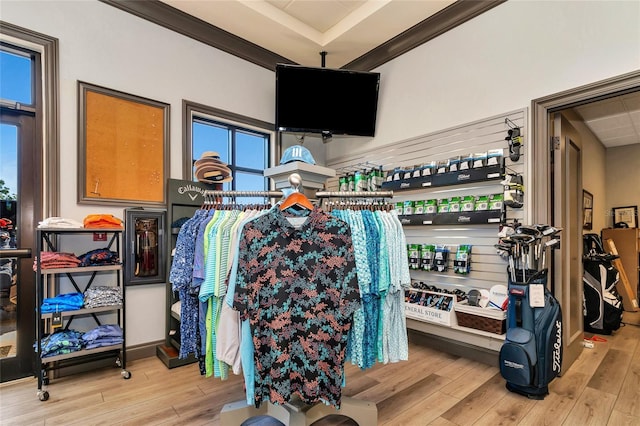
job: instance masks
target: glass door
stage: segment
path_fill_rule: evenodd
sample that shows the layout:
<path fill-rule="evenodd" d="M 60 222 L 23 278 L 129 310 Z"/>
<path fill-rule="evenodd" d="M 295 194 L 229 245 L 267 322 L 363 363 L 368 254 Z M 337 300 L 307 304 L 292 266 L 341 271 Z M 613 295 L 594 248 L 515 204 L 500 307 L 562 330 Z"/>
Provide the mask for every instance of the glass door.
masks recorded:
<path fill-rule="evenodd" d="M 28 376 L 36 371 L 33 345 L 35 340 L 35 275 L 32 268 L 35 245 L 35 228 L 42 214 L 42 158 L 40 144 L 36 137 L 36 100 L 35 90 L 39 66 L 39 54 L 22 50 L 2 43 L 0 47 L 0 266 L 0 383 Z"/>
<path fill-rule="evenodd" d="M 23 146 L 22 141 L 27 140 L 32 141 L 24 145 L 34 144 L 34 116 L 3 110 L 0 114 L 0 131 L 2 160 L 0 166 L 0 382 L 28 376 L 33 373 L 34 352 L 32 347 L 35 335 L 34 311 L 35 307 L 35 277 L 32 269 L 34 241 L 34 171 L 31 166 L 24 167 L 24 154 L 30 150 L 28 146 Z M 25 192 L 24 187 L 29 187 Z"/>

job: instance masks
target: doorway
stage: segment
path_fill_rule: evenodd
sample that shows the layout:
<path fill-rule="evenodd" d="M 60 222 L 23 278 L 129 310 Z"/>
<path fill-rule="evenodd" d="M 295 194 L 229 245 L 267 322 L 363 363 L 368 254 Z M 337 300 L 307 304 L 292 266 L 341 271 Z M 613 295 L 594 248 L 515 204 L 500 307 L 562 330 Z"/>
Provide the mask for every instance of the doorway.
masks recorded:
<path fill-rule="evenodd" d="M 32 269 L 35 229 L 39 220 L 44 217 L 57 216 L 59 211 L 58 180 L 59 171 L 58 90 L 58 40 L 54 38 L 4 22 L 0 26 L 0 50 L 20 66 L 18 75 L 2 72 L 2 94 L 0 102 L 2 135 L 0 140 L 2 144 L 0 178 L 6 182 L 0 187 L 1 226 L 7 239 L 1 239 L 0 260 L 7 291 L 0 290 L 0 302 L 3 309 L 0 346 L 12 346 L 2 350 L 0 358 L 0 382 L 11 380 L 32 375 L 36 369 L 33 346 L 35 337 L 35 277 Z M 14 91 L 17 79 L 24 78 L 26 74 L 27 80 L 18 81 L 23 89 L 25 85 L 29 89 L 20 96 Z"/>
<path fill-rule="evenodd" d="M 2 146 L 3 164 L 17 164 L 15 169 L 3 167 L 0 179 L 10 186 L 5 186 L 9 191 L 0 202 L 2 206 L 1 230 L 2 246 L 0 250 L 0 276 L 2 284 L 0 291 L 0 381 L 4 382 L 29 375 L 33 372 L 34 357 L 33 344 L 35 336 L 35 319 L 33 314 L 35 307 L 35 278 L 32 268 L 34 243 L 35 207 L 40 205 L 41 195 L 38 182 L 42 180 L 36 164 L 39 160 L 38 149 L 35 137 L 35 114 L 17 110 L 9 110 L 2 106 L 0 110 L 0 126 L 2 134 Z"/>
<path fill-rule="evenodd" d="M 561 195 L 554 187 L 554 179 L 553 156 L 555 152 L 550 145 L 553 141 L 553 134 L 555 114 L 567 109 L 606 99 L 612 98 L 640 90 L 640 72 L 637 71 L 542 98 L 532 100 L 533 125 L 532 130 L 532 157 L 531 161 L 532 173 L 536 178 L 532 185 L 532 216 L 534 223 L 551 223 L 570 214 L 571 203 L 558 207 L 558 200 Z M 567 238 L 556 256 L 557 261 L 554 267 L 566 272 L 556 272 L 558 282 L 554 287 L 554 292 L 557 298 L 562 301 L 563 309 L 582 305 L 582 292 L 574 289 L 581 289 L 581 275 L 574 273 L 570 259 L 581 252 L 582 240 Z M 576 329 L 576 324 L 581 321 L 573 315 L 572 320 L 565 324 L 563 332 L 565 353 L 569 354 L 563 361 L 562 371 L 567 371 L 581 350 L 581 330 Z M 581 196 L 582 183 L 568 179 L 565 181 L 566 189 L 575 192 L 576 197 Z M 581 225 L 580 212 L 574 216 L 576 224 Z M 567 318 L 567 313 L 563 312 L 563 317 Z M 569 236 L 577 232 L 570 231 Z"/>

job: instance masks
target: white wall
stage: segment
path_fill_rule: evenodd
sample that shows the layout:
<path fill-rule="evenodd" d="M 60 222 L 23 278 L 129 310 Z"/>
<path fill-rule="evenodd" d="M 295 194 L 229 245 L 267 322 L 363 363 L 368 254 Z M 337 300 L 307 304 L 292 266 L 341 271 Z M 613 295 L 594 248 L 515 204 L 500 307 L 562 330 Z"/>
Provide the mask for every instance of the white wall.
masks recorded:
<path fill-rule="evenodd" d="M 607 226 L 608 214 L 609 210 L 607 206 L 606 165 L 606 149 L 600 141 L 591 131 L 577 114 L 571 110 L 562 112 L 569 120 L 571 124 L 580 135 L 582 159 L 582 181 L 583 189 L 589 192 L 593 195 L 594 204 L 593 213 L 592 230 L 584 230 L 583 233 L 600 233 L 601 229 Z"/>
<path fill-rule="evenodd" d="M 640 144 L 609 148 L 606 152 L 606 183 L 607 191 L 606 206 L 609 213 L 613 207 L 637 206 L 640 210 Z M 611 215 L 608 215 L 606 225 L 608 227 L 613 227 L 613 219 Z"/>
<path fill-rule="evenodd" d="M 59 39 L 60 63 L 60 159 L 61 215 L 79 220 L 91 213 L 111 213 L 123 218 L 123 208 L 77 205 L 77 81 L 79 80 L 171 104 L 170 143 L 171 178 L 181 178 L 182 147 L 181 101 L 185 99 L 269 122 L 274 122 L 274 104 L 275 88 L 273 72 L 225 53 L 97 1 L 2 1 L 0 19 Z M 165 325 L 165 285 L 145 285 L 127 288 L 127 345 L 134 345 L 164 339 Z"/>
<path fill-rule="evenodd" d="M 381 75 L 379 107 L 375 139 L 336 139 L 327 146 L 327 162 L 331 163 L 345 154 L 368 151 L 374 147 L 391 143 L 529 106 L 534 99 L 621 74 L 640 69 L 640 1 L 530 1 L 510 0 L 458 27 L 376 69 Z"/>

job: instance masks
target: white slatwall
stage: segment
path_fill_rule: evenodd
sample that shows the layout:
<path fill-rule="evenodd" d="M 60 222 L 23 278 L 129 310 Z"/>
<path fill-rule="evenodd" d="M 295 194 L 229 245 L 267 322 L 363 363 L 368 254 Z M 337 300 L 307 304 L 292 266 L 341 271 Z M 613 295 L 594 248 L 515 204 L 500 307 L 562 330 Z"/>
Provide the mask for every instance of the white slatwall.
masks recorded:
<path fill-rule="evenodd" d="M 358 153 L 338 161 L 329 162 L 328 166 L 337 170 L 353 167 L 366 162 L 382 165 L 385 171 L 398 167 L 415 165 L 430 161 L 445 160 L 454 156 L 502 148 L 508 157 L 508 144 L 505 138 L 509 129 L 505 122 L 507 118 L 513 123 L 521 128 L 523 136 L 527 134 L 527 109 L 523 109 L 437 132 L 386 145 L 365 153 Z M 442 288 L 461 288 L 465 290 L 472 288 L 489 288 L 495 284 L 506 284 L 506 263 L 497 254 L 493 245 L 497 242 L 498 224 L 491 225 L 405 226 L 405 232 L 408 243 L 421 244 L 444 244 L 450 248 L 449 271 L 444 273 L 421 271 L 411 271 L 412 279 L 423 281 Z M 418 189 L 406 191 L 395 191 L 393 202 L 408 200 L 439 198 L 464 195 L 484 195 L 503 192 L 503 186 L 497 181 L 433 188 Z M 459 244 L 472 244 L 471 272 L 467 276 L 453 273 L 453 261 L 456 249 Z M 526 181 L 527 163 L 526 159 L 527 141 L 525 137 L 519 161 L 515 163 L 506 158 L 507 171 L 517 172 L 524 176 Z M 525 207 L 518 209 L 507 209 L 507 217 L 511 219 L 516 218 L 525 223 Z M 328 182 L 328 190 L 337 190 L 338 181 L 336 177 Z"/>

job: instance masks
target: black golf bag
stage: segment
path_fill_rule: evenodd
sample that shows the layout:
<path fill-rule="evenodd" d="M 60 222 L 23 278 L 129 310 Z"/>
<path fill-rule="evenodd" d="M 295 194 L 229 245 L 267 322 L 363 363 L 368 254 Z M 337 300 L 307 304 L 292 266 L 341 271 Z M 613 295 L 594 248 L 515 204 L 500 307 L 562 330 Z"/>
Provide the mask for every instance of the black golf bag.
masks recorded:
<path fill-rule="evenodd" d="M 616 285 L 619 280 L 619 272 L 610 262 L 618 257 L 604 252 L 600 238 L 597 234 L 587 234 L 583 235 L 584 243 L 584 250 L 583 261 L 584 271 L 583 280 L 584 290 L 583 295 L 584 331 L 609 335 L 620 327 L 624 311 L 622 303 L 622 298 L 616 290 Z"/>
<path fill-rule="evenodd" d="M 561 371 L 563 350 L 562 337 L 562 317 L 560 304 L 547 289 L 547 269 L 540 271 L 530 270 L 526 282 L 514 282 L 510 280 L 508 285 L 509 299 L 507 313 L 507 331 L 505 341 L 499 355 L 501 376 L 505 377 L 507 389 L 534 399 L 543 399 L 548 393 L 548 385 Z M 532 285 L 542 285 L 544 296 L 544 307 L 530 307 L 530 291 Z"/>

